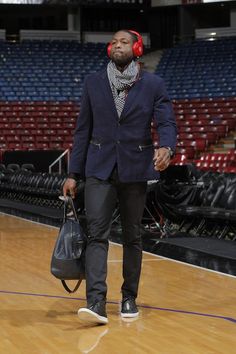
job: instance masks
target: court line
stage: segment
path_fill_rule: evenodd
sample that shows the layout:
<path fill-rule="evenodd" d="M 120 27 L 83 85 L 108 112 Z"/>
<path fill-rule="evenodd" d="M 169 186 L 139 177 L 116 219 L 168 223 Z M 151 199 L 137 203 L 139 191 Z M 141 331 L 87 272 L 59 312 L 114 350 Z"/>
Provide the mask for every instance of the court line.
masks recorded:
<path fill-rule="evenodd" d="M 182 261 L 176 260 L 166 257 L 158 255 L 145 251 L 143 251 L 143 253 L 151 255 L 151 256 L 160 258 L 164 260 L 173 262 L 181 264 L 185 266 L 186 266 L 213 273 L 215 273 L 221 276 L 225 276 L 230 277 L 236 279 L 236 276 L 218 271 L 212 269 L 206 268 L 188 263 Z M 25 219 L 25 218 L 9 214 L 2 212 L 0 212 L 0 214 L 5 215 L 10 217 L 14 217 L 22 220 L 47 227 L 57 229 L 59 229 L 59 227 L 54 226 L 33 221 L 34 220 Z M 122 245 L 118 243 L 112 242 L 114 241 L 109 241 L 109 243 L 114 245 L 122 247 Z"/>
<path fill-rule="evenodd" d="M 22 220 L 22 221 L 26 221 L 34 224 L 47 227 L 55 229 L 59 229 L 59 227 L 51 225 L 46 224 L 32 220 L 28 219 L 18 216 L 2 212 L 0 212 L 0 215 L 3 215 L 16 218 Z"/>
<path fill-rule="evenodd" d="M 154 257 L 160 258 L 163 260 L 169 261 L 181 264 L 185 266 L 196 268 L 200 270 L 202 270 L 218 274 L 218 275 L 231 277 L 235 279 L 236 279 L 236 276 L 226 273 L 221 272 L 211 269 L 206 268 L 199 266 L 188 263 L 185 263 L 185 262 L 173 259 L 159 255 L 157 255 L 153 253 L 145 251 L 142 252 L 149 255 L 150 255 Z M 114 245 L 122 247 L 122 245 L 114 242 L 112 241 L 110 241 L 108 242 Z"/>
<path fill-rule="evenodd" d="M 168 308 L 165 308 L 153 306 L 138 304 L 139 309 L 140 308 L 145 308 L 154 310 L 158 311 L 162 311 L 190 315 L 205 317 L 220 319 L 222 319 L 236 324 L 236 318 L 231 317 L 212 314 L 203 313 L 192 311 L 180 310 Z M 87 301 L 85 300 L 87 299 L 83 298 L 70 297 L 55 295 L 42 294 L 23 292 L 1 290 L 0 290 L 0 294 L 16 295 L 31 296 L 39 297 L 52 298 L 58 299 Z M 114 304 L 118 305 L 121 303 L 118 301 L 107 301 L 107 304 Z"/>
<path fill-rule="evenodd" d="M 183 262 L 184 261 L 177 260 L 162 256 L 153 254 L 148 252 L 144 251 L 143 252 L 151 255 L 154 256 L 162 258 L 164 260 L 173 262 L 181 264 L 187 266 L 210 272 L 215 273 L 221 276 L 225 276 L 230 277 L 236 279 L 236 275 L 232 275 L 232 274 L 225 273 L 218 271 L 212 269 L 206 268 L 192 264 Z"/>

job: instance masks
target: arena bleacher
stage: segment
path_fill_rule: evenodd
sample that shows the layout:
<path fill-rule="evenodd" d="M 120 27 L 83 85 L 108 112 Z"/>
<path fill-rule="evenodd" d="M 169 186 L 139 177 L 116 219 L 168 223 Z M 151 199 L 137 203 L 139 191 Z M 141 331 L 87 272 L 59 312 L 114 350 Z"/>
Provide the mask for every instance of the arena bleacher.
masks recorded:
<path fill-rule="evenodd" d="M 66 150 L 72 146 L 73 132 L 75 124 L 79 111 L 79 104 L 82 92 L 83 79 L 86 75 L 103 67 L 107 61 L 105 53 L 105 45 L 100 43 L 96 44 L 90 43 L 82 45 L 76 41 L 60 40 L 24 40 L 20 42 L 8 42 L 1 39 L 0 44 L 1 55 L 0 82 L 0 122 L 1 134 L 0 138 L 1 162 L 1 178 L 0 191 L 1 205 L 5 210 L 18 209 L 57 219 L 62 217 L 63 202 L 58 199 L 65 177 L 66 168 L 62 176 L 47 174 L 44 169 L 41 173 L 36 165 L 36 172 L 26 170 L 23 163 L 18 170 L 12 170 L 12 163 L 8 163 L 10 151 L 15 154 L 16 161 L 19 165 L 19 156 L 16 152 L 24 151 L 36 155 L 36 160 L 40 158 L 38 152 L 43 151 Z M 41 159 L 46 159 L 44 154 Z"/>
<path fill-rule="evenodd" d="M 0 125 L 2 132 L 0 144 L 1 150 L 65 149 L 71 147 L 74 125 L 79 112 L 79 104 L 82 92 L 82 87 L 84 76 L 103 67 L 107 62 L 104 44 L 89 44 L 82 45 L 74 41 L 26 41 L 15 43 L 0 42 L 2 57 L 1 78 Z M 216 144 L 220 138 L 224 138 L 235 129 L 236 86 L 234 61 L 236 40 L 227 38 L 214 41 L 197 40 L 192 44 L 182 45 L 166 50 L 156 71 L 160 75 L 165 79 L 167 89 L 173 101 L 179 132 L 179 139 L 174 163 L 196 162 L 199 167 L 205 168 L 208 160 L 204 158 L 204 154 L 212 144 Z M 235 172 L 233 162 L 229 157 L 230 163 L 225 158 L 224 171 Z M 223 56 L 216 54 L 224 52 Z M 200 162 L 204 160 L 205 166 Z"/>
<path fill-rule="evenodd" d="M 0 126 L 2 133 L 0 140 L 0 150 L 65 149 L 71 146 L 74 126 L 78 115 L 80 98 L 81 98 L 83 80 L 86 75 L 103 67 L 107 61 L 104 44 L 96 44 L 90 43 L 83 45 L 75 41 L 31 41 L 27 40 L 19 43 L 0 42 L 1 57 L 2 63 L 0 71 L 1 78 L 0 83 Z"/>
<path fill-rule="evenodd" d="M 88 74 L 106 66 L 107 60 L 104 44 L 87 43 L 83 45 L 75 41 L 26 40 L 19 43 L 0 42 L 2 64 L 0 86 L 0 127 L 2 131 L 0 143 L 2 161 L 0 191 L 1 205 L 7 210 L 19 210 L 59 220 L 62 216 L 63 202 L 58 199 L 66 174 L 52 176 L 45 172 L 19 170 L 11 171 L 4 158 L 11 151 L 46 151 L 55 150 L 62 151 L 71 148 L 74 128 L 78 115 L 84 77 Z M 172 187 L 183 183 L 176 178 L 170 189 L 170 184 L 166 193 L 165 184 L 159 182 L 156 187 L 160 195 L 155 201 L 158 212 L 155 217 L 162 233 L 187 232 L 193 230 L 199 234 L 208 235 L 213 215 L 217 219 L 215 235 L 227 239 L 235 239 L 229 226 L 230 220 L 234 231 L 235 217 L 233 211 L 234 201 L 227 204 L 222 212 L 224 198 L 219 198 L 213 202 L 204 197 L 209 191 L 209 187 L 221 172 L 224 176 L 224 190 L 229 192 L 229 184 L 233 190 L 235 185 L 233 177 L 236 172 L 235 149 L 231 148 L 226 152 L 211 153 L 211 148 L 236 129 L 236 70 L 234 65 L 236 41 L 235 37 L 212 41 L 204 40 L 196 40 L 189 44 L 182 44 L 165 51 L 159 64 L 156 69 L 156 73 L 165 79 L 167 89 L 173 102 L 179 132 L 176 153 L 171 166 L 183 166 L 182 175 L 186 166 L 194 166 L 198 172 L 187 184 L 182 192 L 194 187 L 194 197 L 178 200 L 176 192 Z M 199 210 L 203 207 L 216 208 L 205 219 Z M 172 206 L 165 204 L 169 194 L 174 193 L 175 201 Z M 166 226 L 173 223 L 174 230 Z M 152 206 L 147 205 L 147 210 L 152 211 Z M 214 174 L 208 175 L 209 169 Z M 194 221 L 188 222 L 194 216 Z M 159 198 L 163 194 L 165 199 Z M 154 133 L 154 143 L 156 138 Z"/>
<path fill-rule="evenodd" d="M 230 152 L 224 156 L 215 154 L 209 157 L 209 148 L 213 145 L 218 143 L 222 138 L 226 138 L 236 127 L 236 70 L 235 66 L 236 52 L 236 37 L 231 37 L 212 40 L 196 40 L 191 43 L 180 45 L 165 51 L 159 64 L 156 69 L 156 73 L 164 78 L 169 94 L 173 101 L 179 133 L 176 154 L 173 163 L 180 164 L 191 162 L 195 163 L 199 168 L 204 170 L 209 169 L 220 172 L 236 172 L 235 157 L 235 149 L 233 146 Z"/>

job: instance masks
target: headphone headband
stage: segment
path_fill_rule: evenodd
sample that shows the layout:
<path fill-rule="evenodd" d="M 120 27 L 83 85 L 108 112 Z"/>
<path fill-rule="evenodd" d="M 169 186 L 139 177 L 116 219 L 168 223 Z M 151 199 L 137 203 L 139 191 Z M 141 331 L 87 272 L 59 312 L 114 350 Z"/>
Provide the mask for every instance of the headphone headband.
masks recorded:
<path fill-rule="evenodd" d="M 140 34 L 137 32 L 133 30 L 128 29 L 127 31 L 137 36 L 137 40 L 139 40 L 140 36 L 142 38 Z"/>

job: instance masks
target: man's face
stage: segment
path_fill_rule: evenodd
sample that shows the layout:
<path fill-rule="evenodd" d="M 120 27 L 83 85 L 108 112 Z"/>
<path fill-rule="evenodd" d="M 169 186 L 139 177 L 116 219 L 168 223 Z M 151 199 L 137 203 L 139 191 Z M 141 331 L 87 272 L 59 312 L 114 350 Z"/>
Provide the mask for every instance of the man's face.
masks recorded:
<path fill-rule="evenodd" d="M 112 39 L 111 44 L 112 45 L 111 49 L 110 56 L 113 62 L 118 66 L 124 67 L 125 66 L 131 62 L 133 58 L 133 52 L 132 48 L 133 44 L 133 40 L 132 36 L 128 33 L 126 32 L 120 31 L 116 33 L 115 33 Z"/>

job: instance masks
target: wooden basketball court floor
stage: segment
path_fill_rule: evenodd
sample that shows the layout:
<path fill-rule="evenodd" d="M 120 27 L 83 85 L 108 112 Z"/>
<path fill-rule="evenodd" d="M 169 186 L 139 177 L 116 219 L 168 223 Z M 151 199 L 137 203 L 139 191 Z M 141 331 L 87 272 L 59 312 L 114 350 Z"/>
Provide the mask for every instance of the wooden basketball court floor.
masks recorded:
<path fill-rule="evenodd" d="M 236 352 L 236 277 L 230 276 L 203 269 L 150 254 L 144 253 L 139 297 L 137 302 L 140 310 L 140 317 L 135 320 L 122 320 L 119 315 L 119 309 L 122 259 L 122 247 L 117 245 L 110 243 L 108 284 L 109 286 L 107 310 L 110 324 L 104 326 L 86 327 L 78 321 L 77 314 L 78 308 L 85 305 L 85 292 L 84 283 L 75 295 L 67 295 L 59 281 L 50 274 L 50 259 L 58 229 L 6 215 L 0 213 L 0 334 L 0 353 L 11 354 L 91 353 L 128 354 L 144 353 L 177 354 L 228 354 Z"/>

